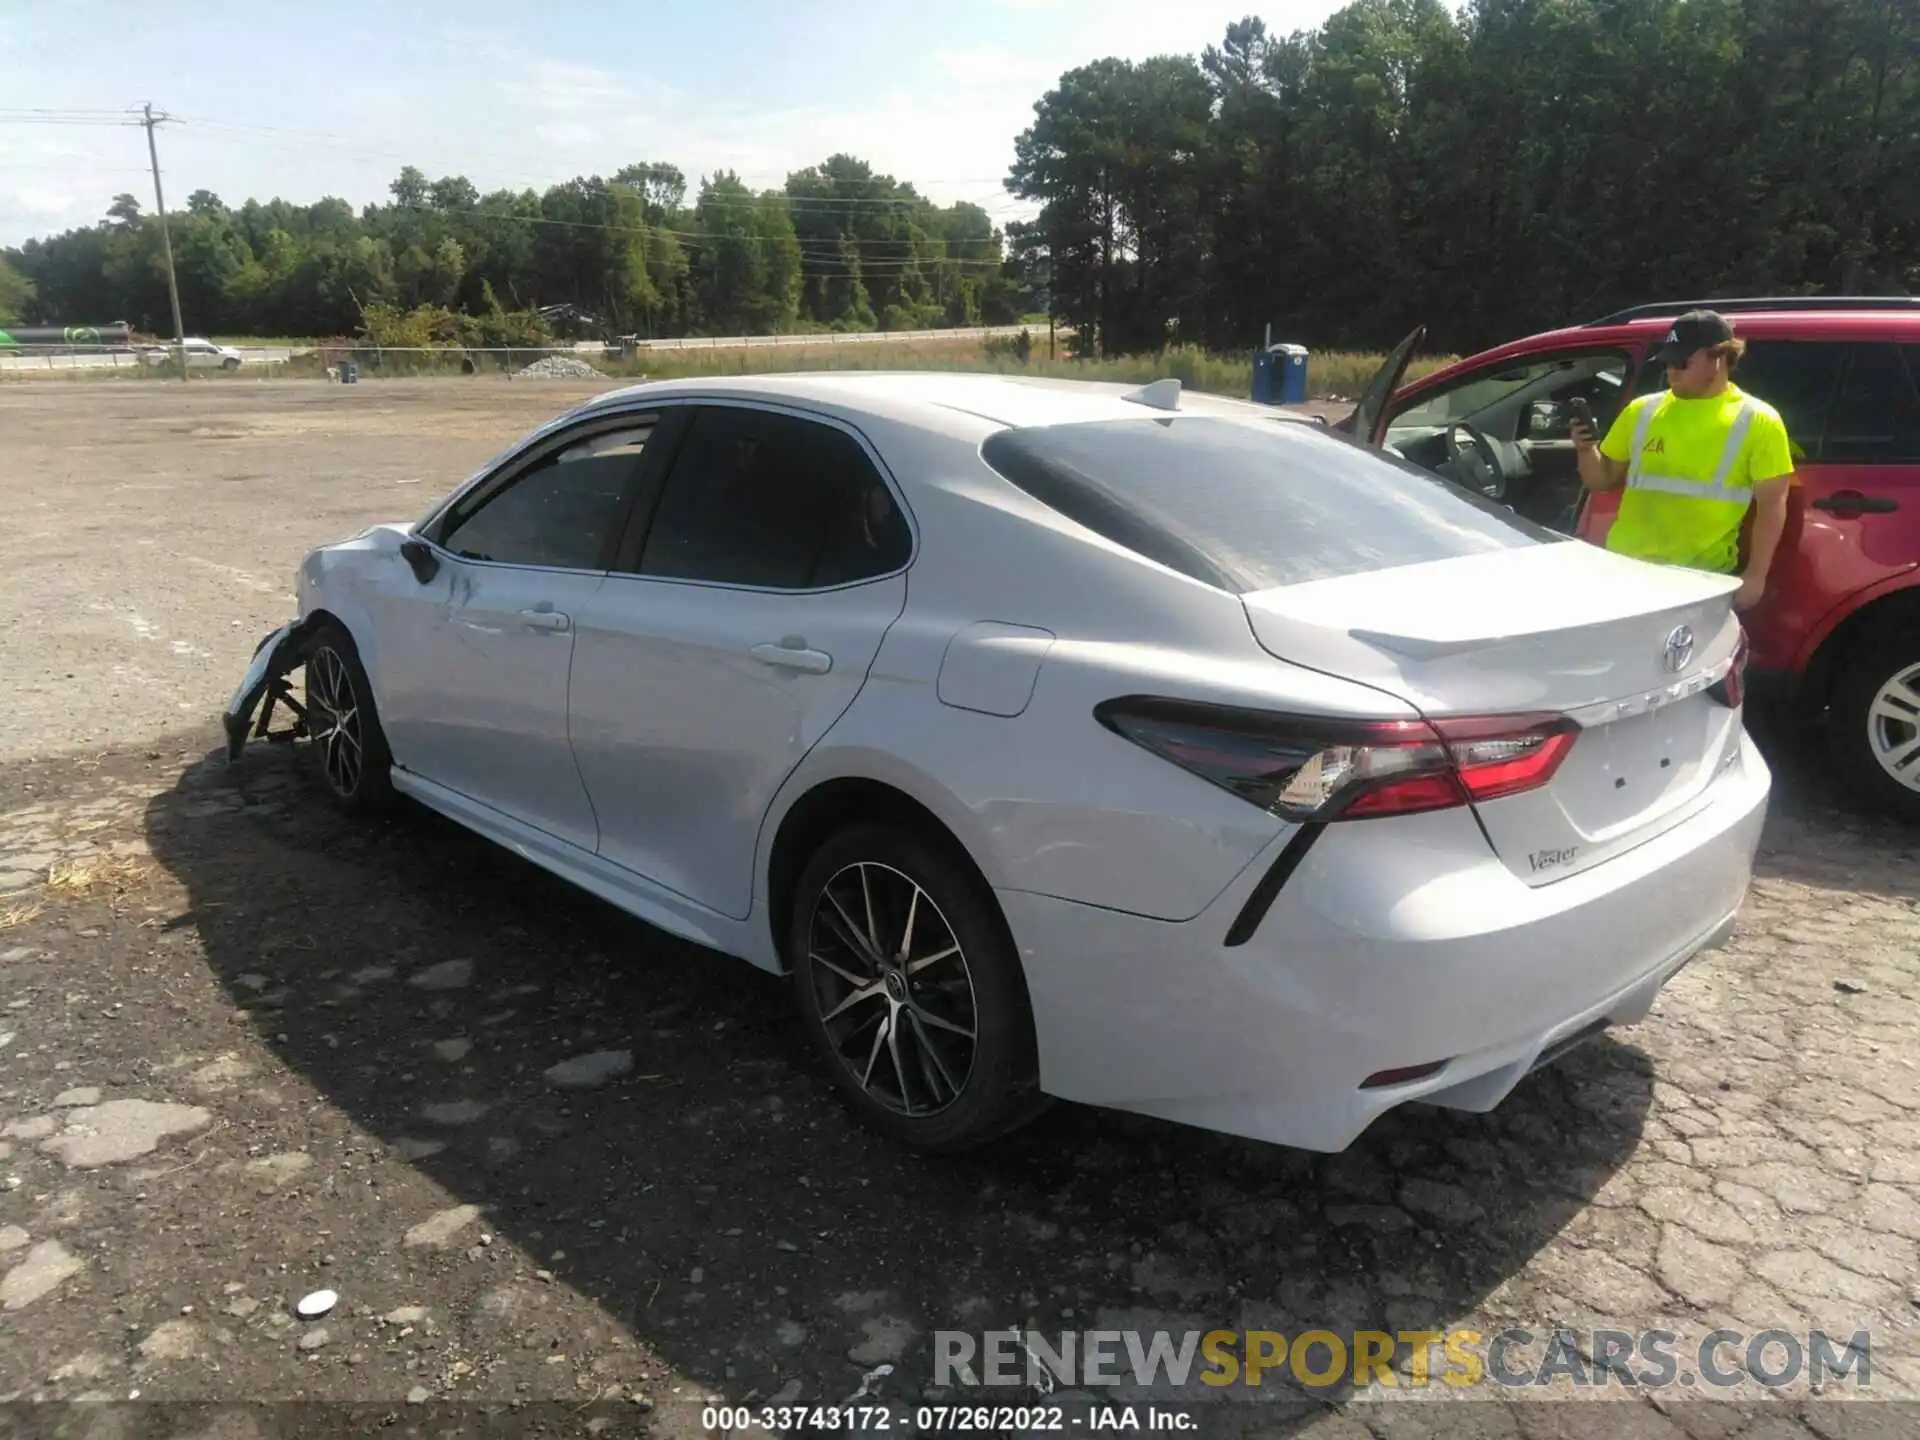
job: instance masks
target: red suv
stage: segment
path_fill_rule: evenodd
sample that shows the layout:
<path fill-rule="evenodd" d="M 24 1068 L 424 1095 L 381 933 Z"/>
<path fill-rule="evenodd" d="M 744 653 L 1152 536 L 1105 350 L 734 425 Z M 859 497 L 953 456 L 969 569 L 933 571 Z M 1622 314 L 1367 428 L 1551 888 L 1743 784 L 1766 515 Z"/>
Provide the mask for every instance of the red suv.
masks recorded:
<path fill-rule="evenodd" d="M 1673 317 L 1700 304 L 1727 314 L 1748 346 L 1733 381 L 1781 412 L 1796 457 L 1788 522 L 1762 602 L 1745 617 L 1751 641 L 1750 677 L 1807 718 L 1824 720 L 1833 764 L 1854 792 L 1870 804 L 1920 819 L 1920 297 L 1791 297 L 1645 305 L 1491 349 L 1400 388 L 1406 364 L 1424 328 L 1398 346 L 1340 429 L 1469 487 L 1548 527 L 1601 544 L 1617 509 L 1617 495 L 1587 496 L 1579 482 L 1569 428 L 1569 401 L 1584 396 L 1603 432 L 1629 399 L 1666 388 L 1665 370 L 1654 355 Z"/>

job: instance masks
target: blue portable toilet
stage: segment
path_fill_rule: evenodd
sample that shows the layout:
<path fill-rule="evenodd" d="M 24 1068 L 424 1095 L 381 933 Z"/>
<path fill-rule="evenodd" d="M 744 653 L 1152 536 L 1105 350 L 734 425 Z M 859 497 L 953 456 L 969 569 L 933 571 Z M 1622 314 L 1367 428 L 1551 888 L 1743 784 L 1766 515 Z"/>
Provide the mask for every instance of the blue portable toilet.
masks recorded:
<path fill-rule="evenodd" d="M 1280 344 L 1270 347 L 1273 354 L 1273 367 L 1277 374 L 1278 403 L 1286 405 L 1303 404 L 1307 399 L 1307 372 L 1308 350 L 1299 344 Z"/>
<path fill-rule="evenodd" d="M 1274 357 L 1271 346 L 1263 345 L 1255 348 L 1252 359 L 1250 399 L 1257 404 L 1274 404 Z"/>
<path fill-rule="evenodd" d="M 1255 350 L 1253 358 L 1251 398 L 1256 404 L 1301 404 L 1307 399 L 1307 349 L 1299 344 L 1263 344 Z"/>

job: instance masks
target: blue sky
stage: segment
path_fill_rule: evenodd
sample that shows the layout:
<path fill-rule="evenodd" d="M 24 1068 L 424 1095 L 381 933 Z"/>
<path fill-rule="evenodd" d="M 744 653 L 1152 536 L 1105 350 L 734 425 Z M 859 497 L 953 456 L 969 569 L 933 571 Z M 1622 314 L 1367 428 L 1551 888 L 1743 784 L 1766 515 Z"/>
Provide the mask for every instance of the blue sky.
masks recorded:
<path fill-rule="evenodd" d="M 457 5 L 388 0 L 202 0 L 158 7 L 135 0 L 16 0 L 0 13 L 0 110 L 118 110 L 147 101 L 183 120 L 160 130 L 162 171 L 170 209 L 204 187 L 231 204 L 278 195 L 301 203 L 336 194 L 357 206 L 387 197 L 386 184 L 408 162 L 435 176 L 462 172 L 482 188 L 543 186 L 649 159 L 680 164 L 694 190 L 701 174 L 731 167 L 756 187 L 780 185 L 788 172 L 845 150 L 942 201 L 974 200 L 1003 222 L 1027 212 L 1001 186 L 1032 104 L 1066 69 L 1099 57 L 1199 52 L 1239 16 L 1257 12 L 1279 33 L 1317 25 L 1338 7 L 1334 0 L 627 0 L 624 4 L 469 0 Z M 116 193 L 128 191 L 152 208 L 145 139 L 141 129 L 0 122 L 0 245 L 98 220 Z"/>

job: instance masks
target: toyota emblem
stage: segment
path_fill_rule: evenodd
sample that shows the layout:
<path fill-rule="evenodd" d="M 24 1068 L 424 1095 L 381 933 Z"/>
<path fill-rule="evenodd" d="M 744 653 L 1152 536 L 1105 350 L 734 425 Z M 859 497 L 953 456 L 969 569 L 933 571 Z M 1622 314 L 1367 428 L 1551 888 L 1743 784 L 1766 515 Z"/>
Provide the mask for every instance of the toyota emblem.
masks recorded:
<path fill-rule="evenodd" d="M 1664 646 L 1664 664 L 1667 671 L 1676 674 L 1684 670 L 1692 658 L 1695 644 L 1694 634 L 1689 626 L 1681 625 L 1672 630 L 1666 638 Z"/>

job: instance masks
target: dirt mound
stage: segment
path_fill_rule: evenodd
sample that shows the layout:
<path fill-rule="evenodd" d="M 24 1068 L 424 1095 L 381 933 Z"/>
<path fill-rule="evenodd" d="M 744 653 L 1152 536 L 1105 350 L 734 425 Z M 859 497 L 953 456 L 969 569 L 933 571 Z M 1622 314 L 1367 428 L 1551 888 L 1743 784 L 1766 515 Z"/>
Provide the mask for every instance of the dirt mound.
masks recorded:
<path fill-rule="evenodd" d="M 576 358 L 564 356 L 548 356 L 523 368 L 516 373 L 515 378 L 582 379 L 606 378 L 590 364 Z"/>

